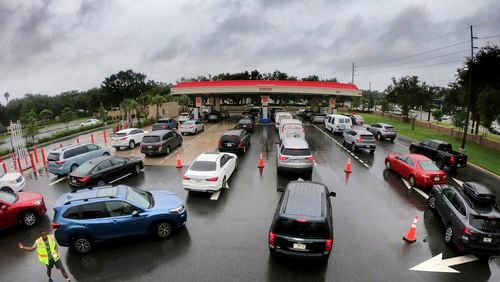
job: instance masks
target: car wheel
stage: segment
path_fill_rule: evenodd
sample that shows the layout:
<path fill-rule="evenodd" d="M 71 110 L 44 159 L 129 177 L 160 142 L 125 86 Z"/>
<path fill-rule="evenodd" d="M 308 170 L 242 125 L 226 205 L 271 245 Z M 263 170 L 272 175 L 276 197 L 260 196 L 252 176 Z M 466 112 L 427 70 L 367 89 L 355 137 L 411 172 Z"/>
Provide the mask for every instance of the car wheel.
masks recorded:
<path fill-rule="evenodd" d="M 163 239 L 164 239 L 170 236 L 172 232 L 173 229 L 171 224 L 165 221 L 160 221 L 156 226 L 156 234 L 158 238 Z"/>
<path fill-rule="evenodd" d="M 388 159 L 385 163 L 386 169 L 390 170 L 391 168 L 391 164 L 389 160 Z"/>
<path fill-rule="evenodd" d="M 99 180 L 96 185 L 98 186 L 102 186 L 106 185 L 106 182 L 103 180 Z"/>
<path fill-rule="evenodd" d="M 412 153 L 412 154 L 416 152 L 416 149 L 414 147 L 410 147 L 410 153 Z"/>
<path fill-rule="evenodd" d="M 198 130 L 196 128 L 194 134 L 197 135 L 198 134 Z"/>
<path fill-rule="evenodd" d="M 444 163 L 441 159 L 437 159 L 436 161 L 436 165 L 439 169 L 443 170 L 444 168 Z"/>
<path fill-rule="evenodd" d="M 70 168 L 70 172 L 72 172 L 78 168 L 78 165 L 77 164 L 73 164 Z"/>
<path fill-rule="evenodd" d="M 21 216 L 21 223 L 26 227 L 30 227 L 36 224 L 37 220 L 37 216 L 35 212 L 30 210 L 23 212 Z"/>
<path fill-rule="evenodd" d="M 9 187 L 4 187 L 0 189 L 0 191 L 1 191 L 12 194 L 14 193 L 13 189 Z"/>
<path fill-rule="evenodd" d="M 374 151 L 376 150 L 370 150 L 370 154 L 374 154 Z"/>
<path fill-rule="evenodd" d="M 410 175 L 408 181 L 411 187 L 416 187 L 416 180 L 414 176 L 412 175 Z"/>
<path fill-rule="evenodd" d="M 395 138 L 391 138 L 390 141 L 393 142 L 394 142 Z"/>
<path fill-rule="evenodd" d="M 453 228 L 451 224 L 448 224 L 445 230 L 444 237 L 445 243 L 449 245 L 452 244 L 453 240 Z"/>
<path fill-rule="evenodd" d="M 72 245 L 71 244 L 72 249 L 81 254 L 85 254 L 90 252 L 92 248 L 92 243 L 87 237 L 83 236 L 79 236 L 73 240 Z"/>
<path fill-rule="evenodd" d="M 354 151 L 356 150 L 356 146 L 354 142 L 351 144 L 351 149 L 350 147 L 351 151 L 355 152 Z"/>
<path fill-rule="evenodd" d="M 105 152 L 104 151 L 103 156 L 109 156 L 110 155 L 109 152 Z"/>
<path fill-rule="evenodd" d="M 132 149 L 135 147 L 135 143 L 134 140 L 131 140 L 129 143 L 129 148 Z"/>
<path fill-rule="evenodd" d="M 428 205 L 431 209 L 435 210 L 433 209 L 436 209 L 436 199 L 434 195 L 432 193 L 431 195 L 429 195 L 428 201 Z"/>
<path fill-rule="evenodd" d="M 378 140 L 381 140 L 382 138 L 381 133 L 377 133 L 377 135 L 376 135 Z"/>
<path fill-rule="evenodd" d="M 168 145 L 166 148 L 166 154 L 169 155 L 170 153 L 170 148 Z"/>
<path fill-rule="evenodd" d="M 141 168 L 139 164 L 136 164 L 134 168 L 134 173 L 137 174 L 135 175 L 140 174 L 141 170 Z"/>
<path fill-rule="evenodd" d="M 222 189 L 227 189 L 227 181 L 226 176 L 224 176 L 222 184 Z"/>

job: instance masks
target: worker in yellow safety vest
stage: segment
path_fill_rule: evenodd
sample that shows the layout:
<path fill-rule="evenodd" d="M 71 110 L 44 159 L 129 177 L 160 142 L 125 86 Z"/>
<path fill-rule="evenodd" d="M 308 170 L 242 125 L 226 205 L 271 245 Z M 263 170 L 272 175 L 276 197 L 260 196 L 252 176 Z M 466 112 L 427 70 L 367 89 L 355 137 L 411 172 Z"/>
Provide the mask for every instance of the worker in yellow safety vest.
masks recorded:
<path fill-rule="evenodd" d="M 19 248 L 26 251 L 32 252 L 36 250 L 38 255 L 38 259 L 47 266 L 47 275 L 49 279 L 48 281 L 52 282 L 51 275 L 51 271 L 54 266 L 61 271 L 62 274 L 66 281 L 70 281 L 70 280 L 62 264 L 55 239 L 53 235 L 49 235 L 46 230 L 40 230 L 40 236 L 35 242 L 32 247 L 28 247 L 24 246 L 20 241 L 18 244 Z"/>

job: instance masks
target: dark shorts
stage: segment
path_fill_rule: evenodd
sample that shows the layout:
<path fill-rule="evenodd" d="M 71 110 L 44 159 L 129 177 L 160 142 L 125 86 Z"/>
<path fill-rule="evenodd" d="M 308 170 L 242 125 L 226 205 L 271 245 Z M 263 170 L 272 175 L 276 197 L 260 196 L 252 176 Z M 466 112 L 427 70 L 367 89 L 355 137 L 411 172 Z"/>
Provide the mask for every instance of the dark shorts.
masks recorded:
<path fill-rule="evenodd" d="M 60 270 L 64 270 L 64 267 L 61 262 L 61 259 L 60 259 L 55 262 L 53 260 L 49 260 L 49 264 L 47 266 L 46 264 L 47 268 L 47 269 L 51 269 L 55 266 L 56 268 Z"/>

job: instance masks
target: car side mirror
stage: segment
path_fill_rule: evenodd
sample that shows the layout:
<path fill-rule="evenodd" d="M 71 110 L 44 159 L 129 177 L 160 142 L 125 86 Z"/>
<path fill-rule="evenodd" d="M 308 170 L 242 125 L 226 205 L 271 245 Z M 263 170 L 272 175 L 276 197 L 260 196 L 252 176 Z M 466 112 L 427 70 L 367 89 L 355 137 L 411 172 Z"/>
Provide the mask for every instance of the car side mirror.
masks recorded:
<path fill-rule="evenodd" d="M 283 192 L 286 190 L 282 187 L 278 187 L 277 190 L 279 192 Z"/>
<path fill-rule="evenodd" d="M 131 217 L 138 217 L 139 215 L 139 211 L 135 210 L 134 210 L 131 215 L 133 216 Z"/>
<path fill-rule="evenodd" d="M 329 196 L 332 197 L 336 197 L 336 192 L 329 192 Z"/>
<path fill-rule="evenodd" d="M 7 205 L 2 205 L 0 208 L 0 210 L 5 211 L 9 208 L 8 207 Z"/>

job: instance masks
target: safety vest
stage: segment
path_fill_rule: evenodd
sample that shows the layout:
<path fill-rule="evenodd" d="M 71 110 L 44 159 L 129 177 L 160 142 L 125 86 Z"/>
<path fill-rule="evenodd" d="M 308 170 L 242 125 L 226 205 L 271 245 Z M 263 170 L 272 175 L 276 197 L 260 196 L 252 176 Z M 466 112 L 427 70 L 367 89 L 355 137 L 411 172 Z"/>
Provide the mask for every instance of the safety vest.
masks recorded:
<path fill-rule="evenodd" d="M 38 258 L 41 262 L 47 265 L 49 264 L 49 260 L 45 243 L 42 237 L 41 237 L 36 240 L 36 242 Z M 49 244 L 50 251 L 54 261 L 55 262 L 59 260 L 59 255 L 56 248 L 56 243 L 53 235 L 47 235 Z"/>

